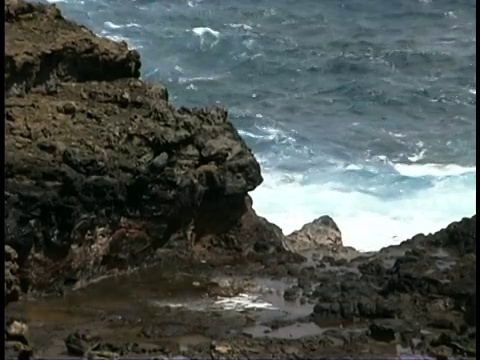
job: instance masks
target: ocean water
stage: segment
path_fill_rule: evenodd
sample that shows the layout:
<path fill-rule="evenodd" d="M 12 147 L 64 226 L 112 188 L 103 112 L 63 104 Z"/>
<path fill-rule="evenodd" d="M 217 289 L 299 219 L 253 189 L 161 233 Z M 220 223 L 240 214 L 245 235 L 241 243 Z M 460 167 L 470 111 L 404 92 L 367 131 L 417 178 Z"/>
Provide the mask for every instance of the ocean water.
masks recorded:
<path fill-rule="evenodd" d="M 169 89 L 173 102 L 178 105 L 199 106 L 217 103 L 228 108 L 230 119 L 253 150 L 263 169 L 264 183 L 252 193 L 256 212 L 277 224 L 287 233 L 324 214 L 332 215 L 342 231 L 344 243 L 362 250 L 373 250 L 399 242 L 420 232 L 433 232 L 464 216 L 472 216 L 476 211 L 476 27 L 476 0 L 197 0 L 53 0 L 68 18 L 86 25 L 99 35 L 126 42 L 142 54 L 142 78 L 164 83 Z"/>

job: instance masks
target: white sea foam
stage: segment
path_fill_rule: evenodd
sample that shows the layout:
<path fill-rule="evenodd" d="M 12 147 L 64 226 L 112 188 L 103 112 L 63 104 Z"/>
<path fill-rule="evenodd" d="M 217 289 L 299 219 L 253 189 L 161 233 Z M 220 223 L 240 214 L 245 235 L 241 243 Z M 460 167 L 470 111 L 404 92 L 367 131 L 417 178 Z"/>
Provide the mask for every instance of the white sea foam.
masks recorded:
<path fill-rule="evenodd" d="M 456 176 L 471 173 L 476 173 L 476 167 L 466 167 L 453 164 L 444 165 L 436 164 L 430 164 L 394 164 L 394 168 L 402 175 L 412 177 L 425 177 L 429 176 L 442 178 L 443 177 Z"/>
<path fill-rule="evenodd" d="M 220 32 L 208 27 L 196 27 L 191 30 L 193 34 L 200 38 L 200 46 L 202 47 L 205 45 L 206 41 L 211 41 L 207 44 L 211 47 L 215 46 L 218 43 L 220 35 Z M 210 39 L 208 39 L 212 37 L 215 39 L 212 42 Z"/>
<path fill-rule="evenodd" d="M 233 24 L 229 24 L 227 25 L 231 27 L 232 28 L 239 28 L 245 30 L 252 30 L 252 27 L 251 26 L 246 24 L 242 24 L 232 23 Z"/>
<path fill-rule="evenodd" d="M 255 211 L 280 226 L 286 235 L 325 213 L 332 216 L 342 231 L 344 244 L 365 251 L 377 250 L 385 246 L 398 243 L 409 238 L 418 233 L 434 232 L 465 216 L 470 216 L 476 213 L 476 190 L 475 186 L 476 168 L 456 165 L 416 164 L 394 164 L 394 168 L 403 176 L 418 177 L 428 176 L 435 177 L 434 185 L 424 190 L 400 193 L 394 199 L 387 199 L 353 190 L 348 190 L 348 186 L 342 186 L 342 179 L 340 174 L 337 182 L 305 184 L 300 177 L 291 176 L 287 179 L 284 174 L 268 168 L 263 171 L 264 183 L 252 193 Z M 361 169 L 361 166 L 349 165 L 350 170 Z"/>
<path fill-rule="evenodd" d="M 102 30 L 99 35 L 100 36 L 104 37 L 116 42 L 120 42 L 122 41 L 126 42 L 130 50 L 131 49 L 141 49 L 144 47 L 137 42 L 127 37 L 114 34 L 113 34 L 106 30 Z"/>
<path fill-rule="evenodd" d="M 80 0 L 69 0 L 71 1 L 65 0 L 45 0 L 49 3 L 71 3 L 84 4 L 84 1 Z"/>
<path fill-rule="evenodd" d="M 220 32 L 212 29 L 208 27 L 195 27 L 197 28 L 193 28 L 192 31 L 195 35 L 202 37 L 206 35 L 207 34 L 209 34 L 217 38 L 220 36 Z"/>
<path fill-rule="evenodd" d="M 135 23 L 120 24 L 116 24 L 112 22 L 108 21 L 107 21 L 103 23 L 105 26 L 111 29 L 115 29 L 130 28 L 134 27 L 139 28 L 141 26 Z"/>
<path fill-rule="evenodd" d="M 426 149 L 422 149 L 417 153 L 413 154 L 407 158 L 412 162 L 416 162 L 420 160 L 424 159 L 426 151 Z"/>
<path fill-rule="evenodd" d="M 291 144 L 296 142 L 295 138 L 290 136 L 286 132 L 282 130 L 272 126 L 262 125 L 257 125 L 256 130 L 262 134 L 260 134 L 243 130 L 239 130 L 239 133 L 244 136 L 258 139 L 262 139 L 266 141 L 274 141 L 277 143 L 282 142 L 287 142 Z M 254 114 L 250 114 L 258 118 L 263 118 L 263 114 L 256 113 Z"/>
<path fill-rule="evenodd" d="M 196 7 L 200 4 L 202 0 L 190 0 L 188 1 L 187 2 L 187 6 L 192 8 Z"/>
<path fill-rule="evenodd" d="M 202 82 L 216 80 L 220 78 L 220 75 L 213 75 L 211 76 L 207 76 L 187 77 L 179 77 L 178 79 L 178 83 L 180 84 L 184 84 L 196 82 Z"/>

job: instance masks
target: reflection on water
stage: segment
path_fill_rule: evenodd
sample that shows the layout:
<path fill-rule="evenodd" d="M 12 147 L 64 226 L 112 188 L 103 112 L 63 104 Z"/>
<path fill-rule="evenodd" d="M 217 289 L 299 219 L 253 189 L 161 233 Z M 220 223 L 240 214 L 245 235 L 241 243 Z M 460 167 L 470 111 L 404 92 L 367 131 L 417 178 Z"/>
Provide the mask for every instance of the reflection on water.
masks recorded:
<path fill-rule="evenodd" d="M 313 305 L 286 301 L 282 293 L 295 282 L 274 280 L 263 278 L 247 278 L 223 276 L 212 277 L 166 272 L 162 269 L 153 267 L 131 274 L 101 279 L 86 286 L 70 289 L 61 297 L 47 297 L 35 300 L 25 300 L 9 305 L 9 314 L 26 320 L 34 336 L 31 340 L 42 349 L 43 356 L 57 356 L 65 353 L 64 338 L 74 330 L 86 331 L 100 335 L 105 342 L 147 343 L 161 345 L 175 344 L 177 349 L 206 343 L 227 333 L 291 339 L 320 334 L 321 330 L 316 324 L 303 322 L 311 313 Z M 285 322 L 283 327 L 271 325 L 276 321 Z"/>

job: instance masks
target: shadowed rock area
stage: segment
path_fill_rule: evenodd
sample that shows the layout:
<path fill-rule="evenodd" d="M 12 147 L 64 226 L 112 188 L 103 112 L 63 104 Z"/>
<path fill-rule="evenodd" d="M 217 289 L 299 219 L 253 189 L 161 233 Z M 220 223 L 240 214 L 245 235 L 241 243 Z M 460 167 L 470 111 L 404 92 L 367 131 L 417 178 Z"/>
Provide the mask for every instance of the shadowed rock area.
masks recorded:
<path fill-rule="evenodd" d="M 5 214 L 6 232 L 5 243 L 6 355 L 57 357 L 69 355 L 103 359 L 118 356 L 179 356 L 200 358 L 335 357 L 476 357 L 476 216 L 453 223 L 433 234 L 420 234 L 396 246 L 365 254 L 342 245 L 341 232 L 331 217 L 323 216 L 288 236 L 253 211 L 249 193 L 262 183 L 260 166 L 229 120 L 225 109 L 214 107 L 197 109 L 175 108 L 168 102 L 168 91 L 161 84 L 148 84 L 139 79 L 141 66 L 139 54 L 118 43 L 97 37 L 89 30 L 63 18 L 56 6 L 10 0 L 6 2 L 5 107 Z"/>

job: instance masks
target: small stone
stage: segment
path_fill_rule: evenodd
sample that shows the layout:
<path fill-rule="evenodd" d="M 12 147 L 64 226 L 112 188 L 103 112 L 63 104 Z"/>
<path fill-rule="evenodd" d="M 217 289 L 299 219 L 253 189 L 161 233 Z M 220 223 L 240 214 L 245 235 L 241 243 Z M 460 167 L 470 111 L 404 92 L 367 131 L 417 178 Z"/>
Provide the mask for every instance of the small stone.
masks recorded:
<path fill-rule="evenodd" d="M 5 250 L 5 260 L 8 261 L 16 261 L 18 257 L 17 253 L 16 252 L 11 246 L 7 245 L 6 244 L 4 248 Z"/>
<path fill-rule="evenodd" d="M 55 152 L 57 148 L 55 144 L 55 143 L 48 141 L 41 141 L 37 143 L 37 147 L 41 150 L 51 154 L 55 153 Z"/>
<path fill-rule="evenodd" d="M 128 104 L 130 101 L 130 95 L 129 93 L 125 91 L 121 96 L 122 102 L 123 103 Z"/>
<path fill-rule="evenodd" d="M 452 357 L 453 355 L 453 350 L 449 347 L 444 345 L 440 345 L 440 346 L 433 348 L 429 351 L 431 356 L 432 356 L 439 360 L 446 360 Z"/>
<path fill-rule="evenodd" d="M 301 293 L 301 289 L 297 287 L 294 286 L 284 291 L 284 295 L 283 296 L 286 301 L 293 301 L 297 299 L 300 295 Z"/>
<path fill-rule="evenodd" d="M 19 342 L 28 345 L 28 327 L 26 324 L 19 321 L 14 320 L 14 321 L 7 325 L 6 329 L 5 330 L 7 339 L 10 340 Z"/>
<path fill-rule="evenodd" d="M 429 326 L 433 328 L 442 329 L 456 329 L 456 325 L 452 320 L 445 318 L 433 318 L 428 325 Z"/>
<path fill-rule="evenodd" d="M 329 303 L 323 302 L 319 302 L 314 306 L 313 313 L 316 314 L 327 314 L 331 312 L 331 304 Z"/>
<path fill-rule="evenodd" d="M 61 110 L 61 112 L 62 112 L 67 115 L 72 115 L 76 113 L 77 109 L 76 104 L 73 102 L 68 102 L 64 104 Z"/>
<path fill-rule="evenodd" d="M 232 347 L 228 344 L 214 344 L 213 346 L 213 350 L 221 354 L 226 354 L 231 352 L 232 351 Z"/>
<path fill-rule="evenodd" d="M 375 340 L 381 342 L 390 342 L 394 340 L 395 340 L 395 333 L 394 329 L 388 326 L 386 326 L 374 323 L 375 324 L 370 325 L 369 330 L 370 337 L 371 337 Z"/>
<path fill-rule="evenodd" d="M 162 153 L 153 159 L 151 165 L 155 168 L 159 170 L 162 170 L 167 165 L 168 159 L 169 157 L 167 153 L 164 152 Z"/>

